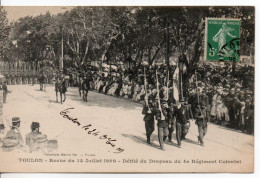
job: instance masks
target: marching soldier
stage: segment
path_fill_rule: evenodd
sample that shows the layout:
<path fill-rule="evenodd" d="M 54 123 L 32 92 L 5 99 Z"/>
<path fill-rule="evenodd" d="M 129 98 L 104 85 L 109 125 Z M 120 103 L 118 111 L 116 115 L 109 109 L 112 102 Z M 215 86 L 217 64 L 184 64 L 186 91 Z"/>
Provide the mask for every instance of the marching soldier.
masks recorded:
<path fill-rule="evenodd" d="M 82 96 L 83 98 L 82 93 L 82 88 L 83 80 L 80 76 L 79 81 L 78 87 L 79 93 L 80 98 Z"/>
<path fill-rule="evenodd" d="M 184 98 L 183 98 L 177 106 L 178 112 L 177 110 L 176 127 L 176 136 L 179 148 L 180 146 L 181 148 L 181 140 L 185 139 L 185 137 L 188 132 L 190 125 L 190 119 L 193 119 L 193 117 L 190 105 L 187 104 Z"/>
<path fill-rule="evenodd" d="M 3 143 L 3 147 L 4 151 L 10 151 L 16 148 L 22 148 L 24 144 L 22 136 L 19 129 L 20 125 L 20 119 L 19 117 L 15 117 L 13 118 L 12 119 L 12 127 L 7 133 L 4 139 Z"/>
<path fill-rule="evenodd" d="M 168 117 L 169 119 L 168 110 L 168 106 L 166 102 L 164 103 L 162 103 L 162 108 L 160 111 L 159 107 L 156 107 L 156 119 L 158 122 L 157 121 L 158 131 L 158 137 L 161 149 L 164 150 L 165 150 L 164 147 L 164 143 L 163 143 L 166 139 L 169 134 L 168 127 L 168 122 L 169 124 Z"/>
<path fill-rule="evenodd" d="M 208 120 L 207 113 L 207 106 L 205 106 L 201 101 L 200 103 L 195 110 L 195 116 L 196 122 L 195 121 L 196 125 L 197 123 L 199 135 L 198 137 L 198 141 L 202 147 L 203 145 L 204 147 L 204 141 L 203 139 L 207 132 L 207 124 Z"/>
<path fill-rule="evenodd" d="M 83 101 L 87 102 L 88 90 L 89 92 L 90 86 L 90 80 L 89 76 L 84 76 L 82 85 L 83 95 Z"/>
<path fill-rule="evenodd" d="M 44 90 L 43 89 L 43 82 L 44 78 L 42 73 L 41 77 L 40 75 L 38 79 L 40 86 L 40 91 Z"/>
<path fill-rule="evenodd" d="M 182 117 L 184 118 L 184 122 L 182 126 L 182 139 L 185 139 L 187 133 L 188 133 L 190 125 L 190 119 L 193 119 L 193 113 L 192 115 L 191 105 L 187 103 L 186 99 L 184 97 L 181 101 L 182 109 Z"/>
<path fill-rule="evenodd" d="M 145 103 L 142 111 L 142 114 L 145 115 L 143 121 L 144 119 L 146 132 L 147 139 L 147 143 L 150 144 L 150 137 L 154 130 L 154 115 L 155 117 L 154 108 L 154 104 L 153 106 L 154 101 L 152 96 L 149 96 L 148 99 L 148 103 Z"/>
<path fill-rule="evenodd" d="M 172 142 L 172 135 L 174 131 L 176 119 L 176 113 L 177 109 L 174 105 L 172 101 L 170 101 L 169 104 L 169 133 L 168 138 L 169 142 Z"/>

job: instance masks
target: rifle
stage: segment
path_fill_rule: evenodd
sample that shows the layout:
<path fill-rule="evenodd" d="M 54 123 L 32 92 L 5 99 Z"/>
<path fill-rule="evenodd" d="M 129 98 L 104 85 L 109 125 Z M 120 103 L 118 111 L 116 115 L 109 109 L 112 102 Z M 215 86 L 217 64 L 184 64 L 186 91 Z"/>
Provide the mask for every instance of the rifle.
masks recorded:
<path fill-rule="evenodd" d="M 147 92 L 146 79 L 146 70 L 144 65 L 144 84 L 145 92 L 145 96 L 144 101 L 145 99 L 146 104 L 148 104 L 147 97 Z"/>
<path fill-rule="evenodd" d="M 168 102 L 169 96 L 169 71 L 168 69 L 167 77 L 166 90 L 166 99 Z"/>
<path fill-rule="evenodd" d="M 198 87 L 197 74 L 196 70 L 195 71 L 196 84 L 196 88 L 197 98 L 198 106 L 199 104 L 199 98 Z"/>
<path fill-rule="evenodd" d="M 159 89 L 159 84 L 158 77 L 157 68 L 156 71 L 156 76 L 157 90 L 157 96 L 159 107 L 159 109 L 161 113 L 161 120 L 165 120 L 165 118 L 162 112 L 161 103 L 160 102 Z"/>
<path fill-rule="evenodd" d="M 146 112 L 151 113 L 151 111 L 148 101 L 147 89 L 146 82 L 147 84 L 146 79 L 146 69 L 144 65 L 144 80 L 145 94 L 144 100 L 146 104 L 148 107 L 148 111 Z"/>

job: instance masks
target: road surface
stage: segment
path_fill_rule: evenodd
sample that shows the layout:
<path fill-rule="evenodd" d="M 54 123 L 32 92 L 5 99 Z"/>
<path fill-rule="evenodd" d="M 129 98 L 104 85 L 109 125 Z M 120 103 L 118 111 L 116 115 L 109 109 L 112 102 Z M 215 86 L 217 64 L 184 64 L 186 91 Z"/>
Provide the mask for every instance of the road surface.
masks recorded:
<path fill-rule="evenodd" d="M 39 91 L 39 85 L 11 85 L 7 87 L 13 92 L 7 96 L 7 102 L 4 106 L 4 121 L 7 131 L 11 125 L 11 118 L 17 116 L 21 118 L 21 132 L 23 136 L 30 132 L 30 126 L 33 121 L 40 123 L 40 131 L 48 135 L 48 139 L 58 139 L 59 147 L 56 153 L 72 154 L 73 153 L 88 159 L 110 158 L 114 158 L 121 163 L 128 164 L 124 167 L 123 172 L 137 170 L 142 172 L 147 171 L 151 172 L 158 171 L 164 171 L 169 172 L 181 170 L 186 171 L 199 171 L 207 169 L 210 171 L 219 169 L 213 164 L 207 164 L 200 166 L 199 160 L 242 160 L 241 170 L 245 169 L 245 165 L 251 166 L 254 153 L 254 137 L 237 131 L 211 124 L 209 125 L 207 134 L 205 138 L 205 146 L 201 147 L 197 141 L 198 131 L 194 121 L 191 122 L 191 127 L 186 140 L 182 142 L 182 148 L 178 148 L 175 135 L 172 143 L 165 141 L 165 151 L 160 150 L 157 135 L 157 126 L 153 133 L 151 141 L 151 145 L 147 144 L 142 112 L 142 105 L 123 98 L 114 97 L 90 91 L 87 103 L 82 101 L 78 94 L 77 88 L 68 88 L 67 100 L 62 104 L 56 102 L 54 87 L 48 84 L 45 91 Z M 153 160 L 163 160 L 182 161 L 185 159 L 190 161 L 197 160 L 197 163 L 189 164 L 192 168 L 186 170 L 183 164 L 175 164 L 172 168 L 161 164 L 154 166 Z M 140 170 L 132 167 L 133 163 L 129 159 L 147 160 L 151 163 L 146 165 Z M 74 108 L 69 110 L 68 116 L 77 120 L 72 121 L 60 114 L 60 112 L 69 108 Z M 226 171 L 231 170 L 239 164 L 226 164 L 222 163 Z M 103 168 L 102 171 L 118 171 L 122 170 L 120 166 L 112 169 Z M 70 166 L 68 166 L 68 170 L 77 169 Z M 82 126 L 86 126 L 90 129 L 85 130 Z"/>

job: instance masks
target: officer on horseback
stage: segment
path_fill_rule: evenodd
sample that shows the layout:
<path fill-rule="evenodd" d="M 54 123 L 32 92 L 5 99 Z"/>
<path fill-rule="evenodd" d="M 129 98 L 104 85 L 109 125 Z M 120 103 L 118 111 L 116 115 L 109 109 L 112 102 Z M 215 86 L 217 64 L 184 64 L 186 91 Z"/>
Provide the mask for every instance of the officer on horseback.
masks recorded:
<path fill-rule="evenodd" d="M 81 86 L 83 93 L 83 101 L 87 102 L 88 90 L 89 92 L 90 84 L 89 77 L 88 76 L 84 76 L 83 79 L 82 88 Z"/>
<path fill-rule="evenodd" d="M 58 101 L 58 92 L 60 93 L 60 97 L 61 103 L 64 102 L 65 102 L 66 98 L 66 94 L 68 86 L 68 82 L 63 75 L 59 75 L 61 76 L 57 78 L 55 83 L 56 99 L 57 103 Z M 64 99 L 62 101 L 62 94 L 64 95 Z"/>

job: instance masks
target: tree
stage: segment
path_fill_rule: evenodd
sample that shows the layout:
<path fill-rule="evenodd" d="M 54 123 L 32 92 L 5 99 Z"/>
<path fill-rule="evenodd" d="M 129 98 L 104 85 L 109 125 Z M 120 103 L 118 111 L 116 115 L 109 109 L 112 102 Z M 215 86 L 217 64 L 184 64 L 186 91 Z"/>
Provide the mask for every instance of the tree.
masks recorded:
<path fill-rule="evenodd" d="M 3 8 L 1 5 L 0 10 L 0 57 L 4 57 L 6 55 L 9 43 L 8 45 L 8 37 L 10 30 L 10 26 L 8 25 L 8 21 L 6 17 L 6 12 Z"/>

